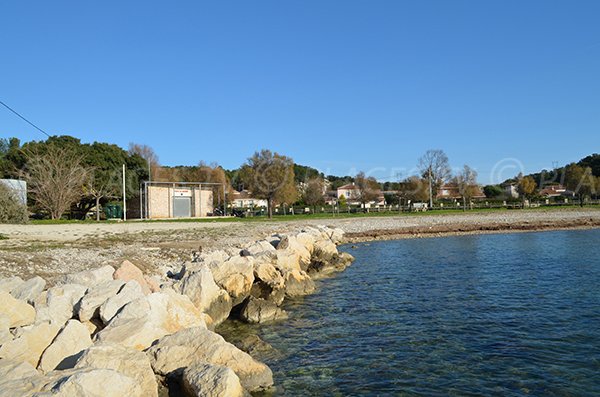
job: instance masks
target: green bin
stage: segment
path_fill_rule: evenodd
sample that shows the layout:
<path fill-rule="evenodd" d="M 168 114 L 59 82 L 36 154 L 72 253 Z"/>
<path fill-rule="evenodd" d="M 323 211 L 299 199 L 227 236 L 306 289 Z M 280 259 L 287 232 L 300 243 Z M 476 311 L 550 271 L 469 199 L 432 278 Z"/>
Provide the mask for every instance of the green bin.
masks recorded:
<path fill-rule="evenodd" d="M 123 215 L 123 211 L 121 205 L 113 204 L 109 204 L 104 207 L 104 211 L 106 216 L 106 219 L 122 219 Z"/>

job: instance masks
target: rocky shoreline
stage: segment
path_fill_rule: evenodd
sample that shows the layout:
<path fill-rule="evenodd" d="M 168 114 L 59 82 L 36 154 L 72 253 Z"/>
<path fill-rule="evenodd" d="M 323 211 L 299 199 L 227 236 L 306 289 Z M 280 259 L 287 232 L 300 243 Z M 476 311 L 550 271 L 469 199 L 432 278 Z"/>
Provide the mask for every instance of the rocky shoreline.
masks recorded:
<path fill-rule="evenodd" d="M 146 275 L 132 263 L 125 261 L 117 268 L 107 266 L 64 275 L 47 288 L 45 280 L 38 276 L 25 281 L 17 276 L 0 279 L 0 396 L 155 396 L 177 392 L 190 396 L 244 396 L 273 387 L 273 377 L 270 368 L 228 342 L 213 329 L 230 317 L 249 323 L 262 323 L 285 319 L 288 315 L 281 307 L 283 300 L 314 293 L 314 280 L 344 270 L 353 260 L 352 256 L 338 251 L 337 246 L 345 236 L 341 229 L 321 226 L 310 226 L 292 234 L 276 234 L 240 247 L 195 254 L 182 268 L 160 275 Z"/>

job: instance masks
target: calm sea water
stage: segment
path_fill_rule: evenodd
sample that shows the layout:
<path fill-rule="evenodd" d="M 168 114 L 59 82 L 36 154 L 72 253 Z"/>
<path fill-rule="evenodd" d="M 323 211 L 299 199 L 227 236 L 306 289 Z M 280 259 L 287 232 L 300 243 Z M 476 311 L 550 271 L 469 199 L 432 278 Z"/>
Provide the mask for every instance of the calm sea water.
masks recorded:
<path fill-rule="evenodd" d="M 434 396 L 525 396 L 600 396 L 600 230 L 470 236 L 378 242 L 343 248 L 355 255 L 356 261 L 349 269 L 333 278 L 322 281 L 316 294 L 284 305 L 291 318 L 281 323 L 247 328 L 245 332 L 256 332 L 279 352 L 263 358 L 273 369 L 278 388 L 274 395 L 297 396 L 419 395 Z"/>

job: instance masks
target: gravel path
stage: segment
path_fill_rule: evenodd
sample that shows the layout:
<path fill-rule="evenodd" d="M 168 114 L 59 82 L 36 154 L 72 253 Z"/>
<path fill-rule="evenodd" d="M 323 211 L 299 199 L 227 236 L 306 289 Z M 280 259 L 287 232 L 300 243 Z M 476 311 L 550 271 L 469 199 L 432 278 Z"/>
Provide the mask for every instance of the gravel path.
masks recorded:
<path fill-rule="evenodd" d="M 0 234 L 9 238 L 0 242 L 0 277 L 17 274 L 24 278 L 34 275 L 40 275 L 51 280 L 57 275 L 106 264 L 115 265 L 127 258 L 149 272 L 162 272 L 179 266 L 190 259 L 192 252 L 201 248 L 205 250 L 232 247 L 267 236 L 273 233 L 297 230 L 304 226 L 321 224 L 340 227 L 347 233 L 351 241 L 382 238 L 398 238 L 419 236 L 496 231 L 501 230 L 527 230 L 582 227 L 600 227 L 600 209 L 565 209 L 561 210 L 540 210 L 460 213 L 452 214 L 428 214 L 354 218 L 338 218 L 283 221 L 241 222 L 145 222 L 37 225 L 0 225 Z"/>

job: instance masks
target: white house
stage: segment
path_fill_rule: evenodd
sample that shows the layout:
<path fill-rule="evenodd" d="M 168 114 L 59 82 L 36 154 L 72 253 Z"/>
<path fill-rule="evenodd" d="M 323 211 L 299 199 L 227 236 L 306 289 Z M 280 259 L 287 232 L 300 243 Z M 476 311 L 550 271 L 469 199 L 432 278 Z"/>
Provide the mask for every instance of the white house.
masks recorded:
<path fill-rule="evenodd" d="M 237 191 L 233 191 L 232 203 L 235 208 L 244 208 L 267 207 L 267 200 L 263 199 L 254 198 L 251 192 L 247 190 L 243 190 L 239 192 Z"/>

